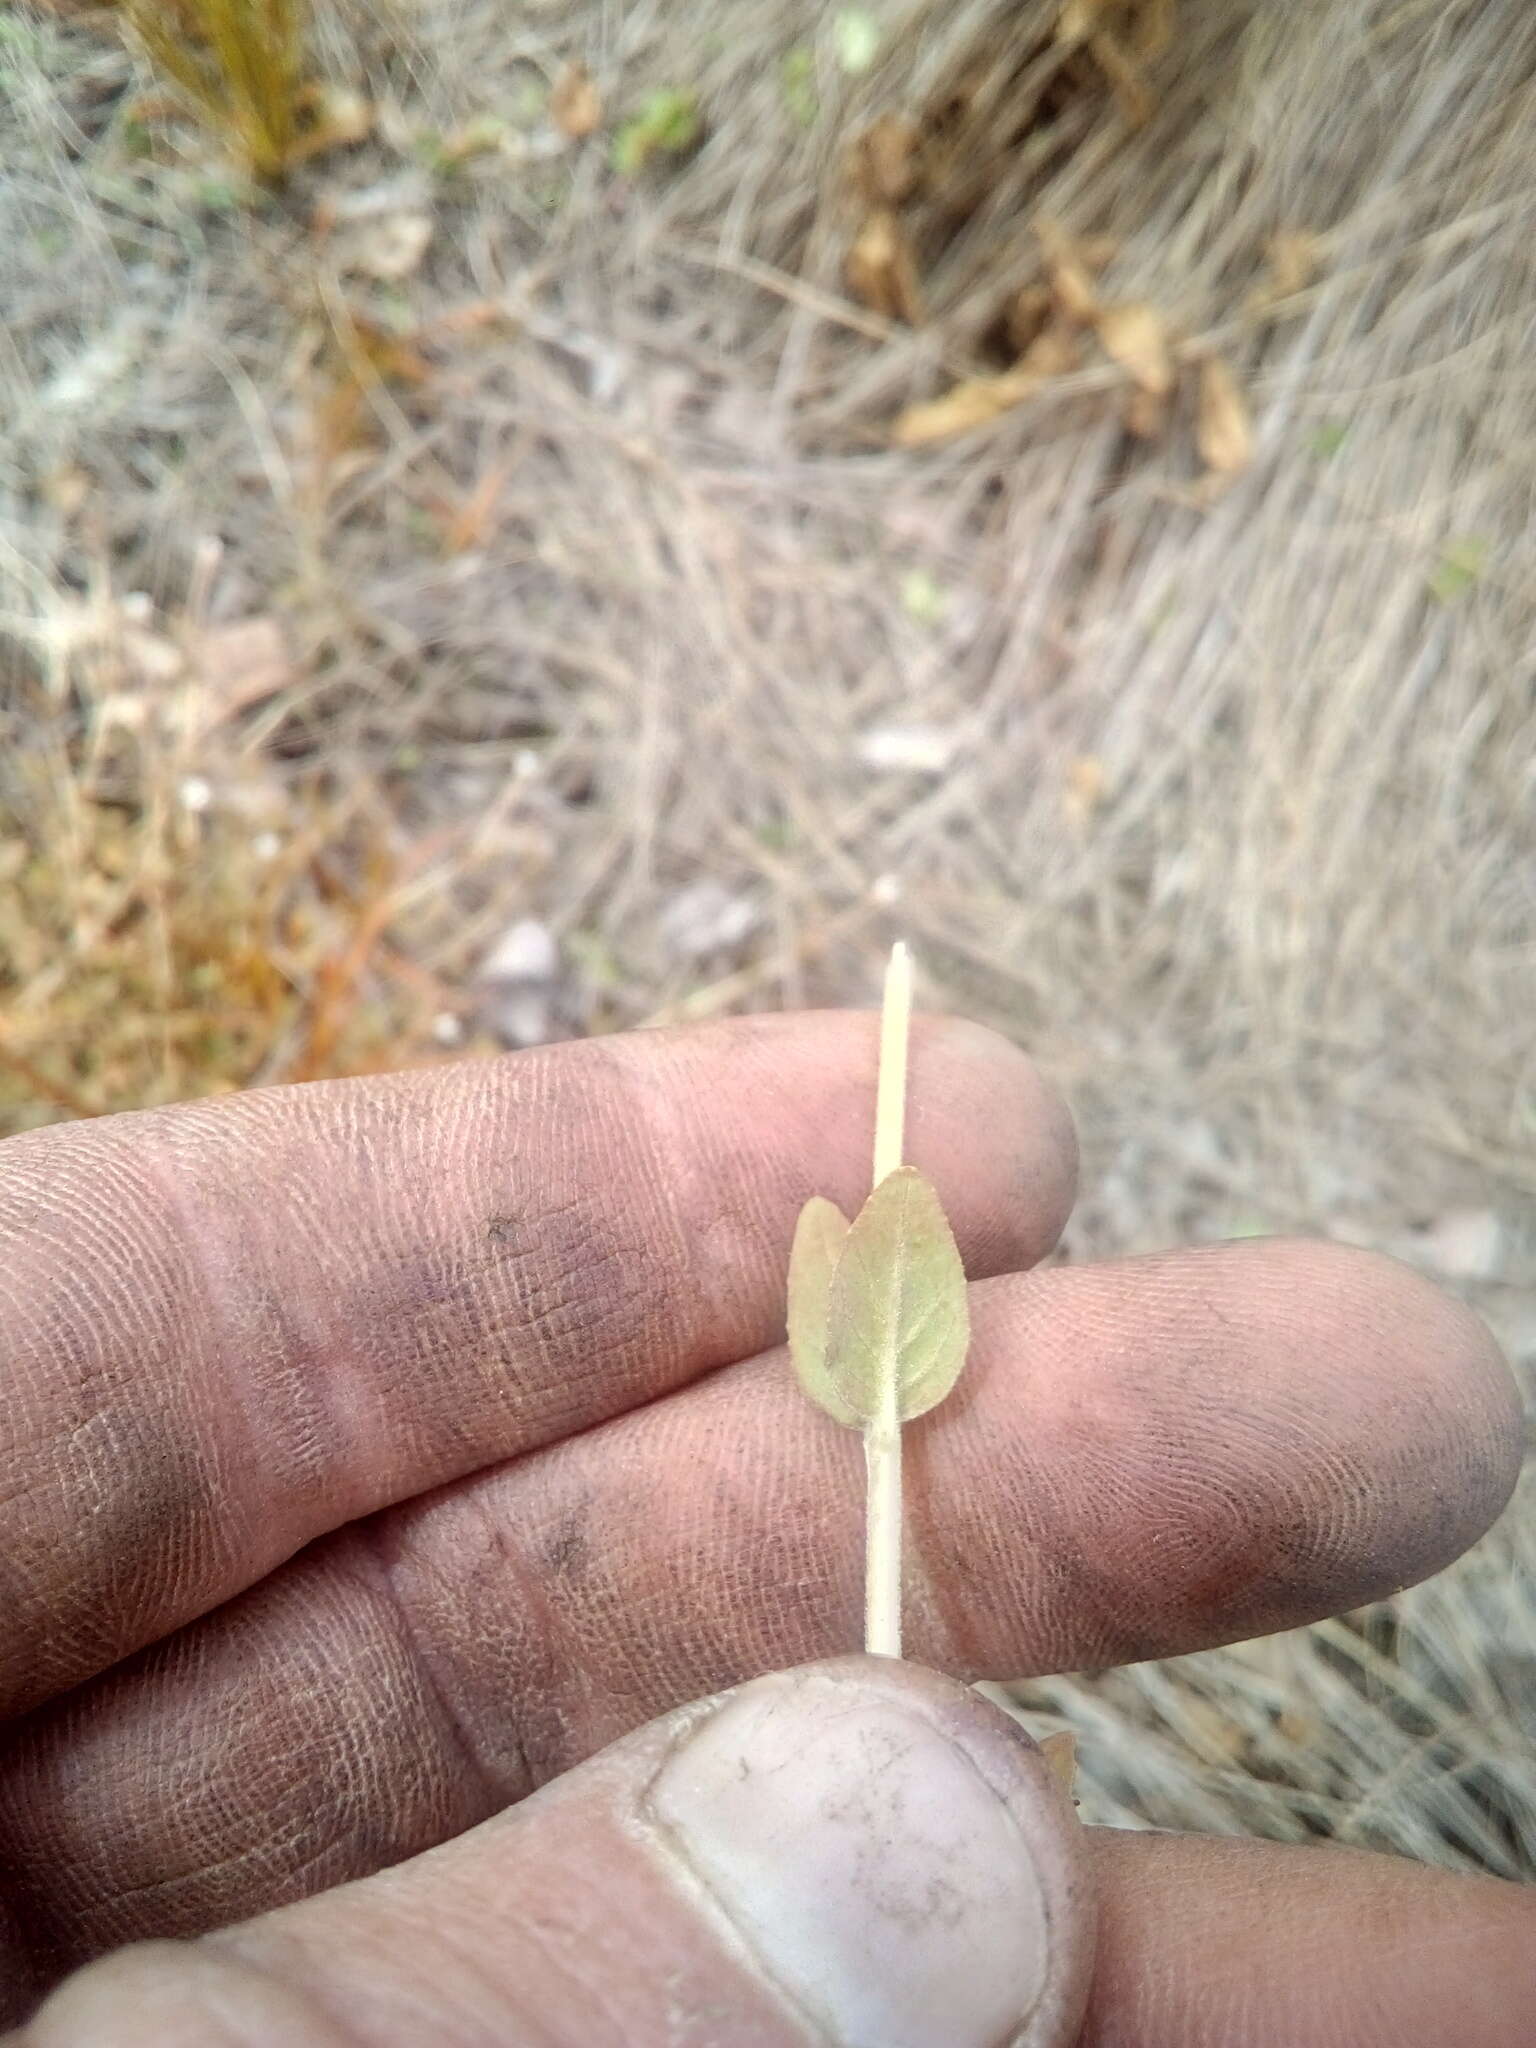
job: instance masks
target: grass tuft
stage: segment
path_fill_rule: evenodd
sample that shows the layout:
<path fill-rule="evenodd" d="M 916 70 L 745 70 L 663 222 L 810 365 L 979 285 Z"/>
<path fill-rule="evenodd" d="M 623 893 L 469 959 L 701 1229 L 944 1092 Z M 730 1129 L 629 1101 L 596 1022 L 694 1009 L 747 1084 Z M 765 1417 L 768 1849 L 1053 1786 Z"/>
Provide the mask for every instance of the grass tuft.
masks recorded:
<path fill-rule="evenodd" d="M 306 0 L 125 0 L 124 14 L 155 66 L 191 101 L 206 126 L 258 179 L 281 180 L 296 153 L 305 101 L 303 69 L 307 13 Z"/>

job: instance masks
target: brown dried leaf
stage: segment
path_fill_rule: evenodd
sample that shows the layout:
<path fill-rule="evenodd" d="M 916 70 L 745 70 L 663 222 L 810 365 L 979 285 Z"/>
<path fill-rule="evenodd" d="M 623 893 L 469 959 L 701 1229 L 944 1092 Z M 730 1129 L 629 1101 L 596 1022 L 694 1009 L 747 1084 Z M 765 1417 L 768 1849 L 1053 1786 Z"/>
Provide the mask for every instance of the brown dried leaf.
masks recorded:
<path fill-rule="evenodd" d="M 471 490 L 456 505 L 440 507 L 444 552 L 451 555 L 483 546 L 492 531 L 500 505 L 501 495 L 514 467 L 512 459 L 503 459 L 489 465 Z"/>
<path fill-rule="evenodd" d="M 916 154 L 921 132 L 917 122 L 905 115 L 887 112 L 876 119 L 857 140 L 854 153 L 854 178 L 861 195 L 871 207 L 897 207 L 910 198 L 917 184 Z"/>
<path fill-rule="evenodd" d="M 1092 55 L 1113 91 L 1122 117 L 1129 126 L 1139 127 L 1149 119 L 1154 107 L 1154 100 L 1138 63 L 1113 35 L 1102 33 L 1091 37 L 1089 46 Z"/>
<path fill-rule="evenodd" d="M 1042 285 L 1021 287 L 1009 300 L 1004 315 L 1004 329 L 1009 345 L 1022 356 L 1041 335 L 1047 324 L 1056 302 L 1052 289 Z"/>
<path fill-rule="evenodd" d="M 1110 234 L 1083 235 L 1073 238 L 1072 245 L 1080 261 L 1092 273 L 1096 275 L 1106 267 L 1119 252 L 1121 245 L 1120 237 Z"/>
<path fill-rule="evenodd" d="M 1062 0 L 1054 36 L 1059 43 L 1070 45 L 1085 41 L 1100 28 L 1106 9 L 1106 0 Z"/>
<path fill-rule="evenodd" d="M 919 447 L 950 439 L 1002 416 L 1035 394 L 1055 377 L 1075 367 L 1079 359 L 1075 335 L 1062 325 L 1049 325 L 1016 365 L 1001 373 L 963 380 L 939 398 L 907 407 L 895 420 L 892 439 L 898 447 Z"/>
<path fill-rule="evenodd" d="M 309 111 L 311 124 L 288 148 L 286 159 L 292 169 L 335 147 L 353 146 L 367 139 L 373 127 L 377 111 L 373 103 L 356 89 L 317 85 L 304 88 L 300 98 Z"/>
<path fill-rule="evenodd" d="M 1164 397 L 1172 391 L 1176 376 L 1165 322 L 1157 309 L 1145 302 L 1128 302 L 1102 310 L 1095 324 L 1100 342 L 1113 360 L 1120 364 L 1143 390 Z"/>
<path fill-rule="evenodd" d="M 1068 319 L 1079 325 L 1092 325 L 1100 315 L 1099 301 L 1088 271 L 1076 254 L 1064 252 L 1052 261 L 1050 272 L 1052 288 L 1058 307 Z"/>
<path fill-rule="evenodd" d="M 1134 124 L 1146 120 L 1154 104 L 1141 68 L 1165 54 L 1174 38 L 1176 0 L 1062 0 L 1055 33 L 1057 41 L 1068 48 L 1086 47 L 1118 99 L 1123 115 Z"/>
<path fill-rule="evenodd" d="M 948 440 L 1002 416 L 1038 388 L 1041 378 L 1022 378 L 1017 368 L 1000 374 L 962 380 L 937 399 L 908 406 L 898 416 L 891 431 L 894 444 L 900 447 L 921 447 Z"/>
<path fill-rule="evenodd" d="M 1178 0 L 1136 0 L 1136 29 L 1134 40 L 1137 54 L 1144 61 L 1155 61 L 1171 48 L 1175 39 Z"/>
<path fill-rule="evenodd" d="M 204 726 L 217 724 L 257 702 L 277 694 L 294 680 L 294 671 L 281 626 L 269 616 L 257 616 L 204 629 L 191 642 L 188 654 L 207 698 Z"/>
<path fill-rule="evenodd" d="M 1282 299 L 1306 288 L 1318 273 L 1323 258 L 1320 238 L 1307 230 L 1286 229 L 1278 231 L 1270 238 L 1265 251 L 1268 276 L 1262 296 L 1270 300 Z"/>
<path fill-rule="evenodd" d="M 903 320 L 914 326 L 921 322 L 923 311 L 915 264 L 903 226 L 890 208 L 878 208 L 870 213 L 849 251 L 845 267 L 848 290 L 867 307 L 887 318 Z"/>
<path fill-rule="evenodd" d="M 1099 317 L 1101 310 L 1092 272 L 1094 268 L 1087 259 L 1085 247 L 1054 222 L 1042 218 L 1036 224 L 1036 233 L 1045 256 L 1050 287 L 1060 311 L 1068 320 L 1080 325 L 1093 325 Z"/>
<path fill-rule="evenodd" d="M 1128 393 L 1122 411 L 1124 429 L 1136 438 L 1149 441 L 1161 438 L 1167 427 L 1172 403 L 1167 395 L 1150 391 L 1135 385 Z"/>
<path fill-rule="evenodd" d="M 1079 366 L 1082 358 L 1078 332 L 1070 323 L 1060 320 L 1049 323 L 1023 356 L 1019 367 L 1041 378 L 1047 379 L 1062 375 Z"/>
<path fill-rule="evenodd" d="M 1043 1735 L 1039 1740 L 1038 1746 L 1055 1779 L 1070 1799 L 1074 1795 L 1076 1770 L 1076 1737 L 1070 1730 L 1062 1730 Z"/>
<path fill-rule="evenodd" d="M 92 488 L 91 475 L 79 465 L 67 463 L 48 471 L 43 477 L 39 487 L 42 500 L 65 521 L 74 519 L 85 506 Z"/>
<path fill-rule="evenodd" d="M 507 146 L 510 131 L 506 122 L 494 115 L 481 114 L 469 117 L 443 135 L 436 151 L 437 161 L 444 167 L 459 167 L 480 156 L 494 153 Z"/>
<path fill-rule="evenodd" d="M 1173 41 L 1177 0 L 1062 0 L 1056 32 L 1058 42 L 1076 44 L 1107 30 L 1124 40 L 1144 60 L 1163 54 Z"/>
<path fill-rule="evenodd" d="M 1118 240 L 1110 235 L 1074 236 L 1047 217 L 1036 220 L 1036 232 L 1046 263 L 1048 280 L 1061 314 L 1077 325 L 1095 325 L 1103 310 L 1096 282 L 1097 276 L 1118 251 Z"/>
<path fill-rule="evenodd" d="M 431 379 L 432 367 L 409 336 L 395 334 L 367 317 L 350 312 L 348 330 L 338 334 L 347 368 L 359 381 L 366 382 L 370 376 L 412 386 L 420 386 Z"/>
<path fill-rule="evenodd" d="M 1253 430 L 1250 410 L 1245 396 L 1232 370 L 1222 358 L 1208 357 L 1201 367 L 1197 425 L 1197 446 L 1208 471 L 1221 476 L 1238 476 L 1250 466 L 1253 458 Z"/>
<path fill-rule="evenodd" d="M 602 99 L 584 64 L 574 61 L 566 67 L 550 92 L 549 110 L 552 121 L 562 134 L 572 140 L 581 140 L 595 132 L 601 124 L 603 116 Z"/>
<path fill-rule="evenodd" d="M 467 301 L 448 308 L 425 322 L 416 330 L 418 337 L 425 340 L 438 340 L 455 335 L 472 334 L 491 326 L 503 326 L 510 331 L 516 328 L 516 318 L 506 300 L 498 298 Z"/>
<path fill-rule="evenodd" d="M 1086 755 L 1074 759 L 1066 770 L 1064 800 L 1068 814 L 1080 822 L 1086 822 L 1098 808 L 1104 796 L 1106 777 L 1102 760 L 1098 756 Z"/>
<path fill-rule="evenodd" d="M 373 102 L 356 89 L 339 85 L 323 85 L 316 91 L 314 111 L 318 128 L 325 134 L 329 144 L 357 144 L 367 139 L 373 128 L 376 112 Z"/>
<path fill-rule="evenodd" d="M 397 335 L 347 306 L 339 309 L 322 373 L 310 380 L 301 433 L 315 485 L 328 493 L 356 471 L 358 453 L 371 442 L 377 423 L 374 402 L 379 384 L 420 387 L 431 379 L 433 368 L 409 336 Z"/>
<path fill-rule="evenodd" d="M 434 235 L 434 222 L 427 212 L 404 209 L 388 212 L 359 223 L 348 242 L 343 267 L 383 282 L 399 282 L 412 275 L 420 266 Z"/>

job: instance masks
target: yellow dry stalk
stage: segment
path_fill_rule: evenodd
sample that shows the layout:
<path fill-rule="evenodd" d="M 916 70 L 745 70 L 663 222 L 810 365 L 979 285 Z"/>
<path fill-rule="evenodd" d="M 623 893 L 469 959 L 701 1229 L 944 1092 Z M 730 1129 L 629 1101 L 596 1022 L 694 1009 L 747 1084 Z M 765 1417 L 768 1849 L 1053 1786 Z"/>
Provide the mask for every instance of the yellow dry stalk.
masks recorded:
<path fill-rule="evenodd" d="M 281 179 L 295 155 L 306 96 L 302 73 L 308 0 L 125 0 L 124 14 L 154 65 L 191 100 L 208 127 L 239 155 L 254 176 L 267 180 Z"/>

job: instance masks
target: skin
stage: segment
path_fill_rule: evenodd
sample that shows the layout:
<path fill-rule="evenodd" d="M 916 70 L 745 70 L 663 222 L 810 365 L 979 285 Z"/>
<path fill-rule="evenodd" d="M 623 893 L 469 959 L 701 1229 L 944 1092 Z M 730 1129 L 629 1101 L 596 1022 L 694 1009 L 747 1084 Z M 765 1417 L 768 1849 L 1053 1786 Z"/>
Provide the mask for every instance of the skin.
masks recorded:
<path fill-rule="evenodd" d="M 138 1942 L 68 1981 L 20 2037 L 38 2048 L 172 2042 L 598 2041 L 617 2007 L 624 2041 L 815 2040 L 656 1872 L 647 1787 L 699 1718 L 684 1703 L 842 1649 L 861 1635 L 860 1449 L 798 1394 L 778 1346 L 794 1217 L 813 1191 L 853 1212 L 867 1188 L 875 1019 L 831 1014 L 633 1036 L 424 1073 L 281 1090 L 31 1133 L 0 1147 L 0 1715 L 0 2021 L 19 2026 L 71 1971 Z M 1036 1272 L 1071 1207 L 1077 1158 L 1069 1118 L 1020 1053 L 972 1025 L 920 1019 L 914 1037 L 907 1154 L 939 1187 L 973 1280 L 973 1357 L 954 1396 L 908 1433 L 909 1654 L 960 1677 L 1084 1668 L 1243 1638 L 1356 1606 L 1440 1568 L 1487 1527 L 1513 1487 L 1521 1429 L 1510 1377 L 1474 1317 L 1392 1262 L 1324 1245 L 1268 1241 Z M 1062 1992 L 1020 2040 L 1161 2048 L 1512 2044 L 1529 2036 L 1536 1909 L 1522 1889 L 1348 1853 L 1162 1837 L 1082 1837 L 1023 1746 L 981 1701 L 931 1672 L 859 1661 L 780 1679 L 792 1713 L 834 1679 L 871 1714 L 897 1706 L 966 1745 L 1047 1868 Z M 597 1915 L 588 1947 L 557 1966 L 527 1938 L 520 1886 Z M 423 1983 L 465 2010 L 422 2012 Z"/>

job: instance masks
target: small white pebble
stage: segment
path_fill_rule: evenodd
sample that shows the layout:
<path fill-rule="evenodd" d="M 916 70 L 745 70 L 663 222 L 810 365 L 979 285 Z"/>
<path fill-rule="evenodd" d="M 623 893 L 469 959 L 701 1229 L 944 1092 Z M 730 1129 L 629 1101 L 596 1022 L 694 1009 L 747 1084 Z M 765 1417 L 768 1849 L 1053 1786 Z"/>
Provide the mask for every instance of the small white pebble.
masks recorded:
<path fill-rule="evenodd" d="M 696 960 L 742 944 L 762 922 L 761 908 L 745 892 L 733 891 L 717 879 L 708 877 L 675 891 L 661 910 L 658 924 L 668 949 L 685 959 Z"/>
<path fill-rule="evenodd" d="M 214 794 L 212 785 L 206 778 L 196 775 L 190 775 L 182 778 L 178 788 L 179 801 L 184 809 L 193 813 L 201 813 L 207 811 L 212 803 Z"/>
<path fill-rule="evenodd" d="M 900 901 L 903 893 L 901 883 L 898 877 L 892 874 L 886 873 L 875 878 L 870 887 L 871 900 L 880 907 L 890 908 Z"/>
<path fill-rule="evenodd" d="M 875 770 L 920 774 L 940 774 L 949 767 L 959 747 L 960 733 L 931 725 L 915 724 L 874 727 L 864 733 L 858 742 L 857 755 L 863 764 Z"/>
<path fill-rule="evenodd" d="M 460 1018 L 452 1012 L 442 1011 L 435 1016 L 432 1023 L 432 1034 L 436 1042 L 446 1047 L 461 1044 L 464 1037 L 464 1027 Z"/>
<path fill-rule="evenodd" d="M 488 953 L 479 970 L 481 982 L 541 982 L 553 979 L 559 971 L 560 962 L 557 944 L 548 927 L 538 920 L 525 918 L 512 923 Z"/>
<path fill-rule="evenodd" d="M 541 770 L 541 758 L 535 750 L 526 748 L 518 751 L 514 760 L 514 769 L 517 779 L 525 781 L 537 778 Z"/>
<path fill-rule="evenodd" d="M 1410 1263 L 1429 1267 L 1445 1277 L 1466 1280 L 1498 1278 L 1505 1253 L 1500 1217 L 1491 1209 L 1464 1209 L 1448 1212 L 1429 1225 L 1403 1236 L 1397 1243 L 1387 1246 Z"/>
<path fill-rule="evenodd" d="M 251 844 L 251 855 L 259 862 L 266 863 L 275 859 L 281 850 L 282 842 L 279 834 L 270 830 L 265 830 L 254 835 Z"/>

